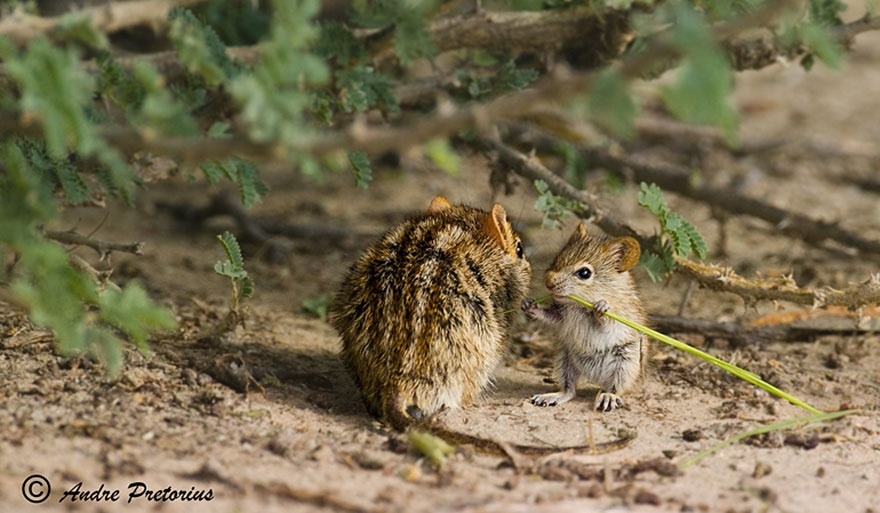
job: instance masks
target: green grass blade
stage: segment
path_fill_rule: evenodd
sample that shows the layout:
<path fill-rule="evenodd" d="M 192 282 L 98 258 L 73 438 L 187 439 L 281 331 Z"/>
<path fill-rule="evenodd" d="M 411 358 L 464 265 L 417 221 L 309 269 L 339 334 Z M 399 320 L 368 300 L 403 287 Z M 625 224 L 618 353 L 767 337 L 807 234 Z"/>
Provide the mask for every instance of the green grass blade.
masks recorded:
<path fill-rule="evenodd" d="M 738 434 L 706 449 L 695 455 L 683 460 L 678 464 L 679 468 L 685 468 L 699 461 L 725 447 L 749 437 L 766 433 L 793 428 L 803 425 L 837 419 L 850 414 L 856 413 L 860 410 L 854 409 L 845 410 L 827 413 L 822 413 L 805 417 L 777 422 L 744 432 Z"/>
<path fill-rule="evenodd" d="M 810 405 L 766 382 L 754 373 L 738 367 L 666 335 L 619 316 L 609 311 L 604 314 L 609 317 L 644 334 L 678 349 L 699 357 L 750 383 L 763 389 L 776 396 L 784 399 L 795 405 L 815 414 L 822 414 L 822 411 Z M 592 310 L 593 305 L 573 295 L 569 295 L 568 298 Z"/>

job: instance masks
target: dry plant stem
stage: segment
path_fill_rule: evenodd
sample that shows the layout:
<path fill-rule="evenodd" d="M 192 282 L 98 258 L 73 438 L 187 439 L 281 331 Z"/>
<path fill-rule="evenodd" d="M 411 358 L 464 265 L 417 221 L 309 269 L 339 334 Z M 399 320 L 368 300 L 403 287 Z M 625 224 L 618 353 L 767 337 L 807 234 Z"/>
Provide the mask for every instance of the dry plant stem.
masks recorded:
<path fill-rule="evenodd" d="M 438 53 L 467 48 L 478 48 L 490 51 L 541 52 L 556 50 L 564 46 L 576 43 L 585 48 L 603 47 L 606 61 L 616 56 L 630 37 L 627 19 L 630 12 L 621 10 L 599 10 L 586 6 L 541 11 L 495 12 L 482 10 L 459 16 L 440 18 L 431 23 L 429 31 Z M 395 57 L 392 48 L 386 44 L 377 43 L 375 49 L 369 40 L 367 46 L 376 64 Z"/>
<path fill-rule="evenodd" d="M 880 274 L 872 275 L 869 279 L 842 290 L 825 287 L 818 289 L 806 289 L 797 287 L 793 280 L 788 277 L 749 280 L 738 275 L 731 268 L 697 262 L 676 256 L 677 271 L 695 280 L 702 286 L 715 291 L 731 292 L 740 296 L 749 304 L 762 300 L 780 300 L 814 307 L 841 306 L 854 310 L 866 305 L 880 303 Z"/>
<path fill-rule="evenodd" d="M 138 0 L 123 2 L 112 2 L 96 7 L 87 8 L 76 12 L 76 14 L 87 18 L 95 29 L 101 32 L 110 33 L 128 27 L 145 24 L 167 23 L 167 11 L 176 6 L 191 6 L 206 2 L 208 0 Z M 62 17 L 45 18 L 22 13 L 15 13 L 0 19 L 0 35 L 5 36 L 18 46 L 23 46 L 31 39 L 40 35 L 49 34 L 61 27 Z"/>
<path fill-rule="evenodd" d="M 71 265 L 78 270 L 84 273 L 95 283 L 100 287 L 108 287 L 118 292 L 122 290 L 120 287 L 110 280 L 110 276 L 112 275 L 112 271 L 99 271 L 93 267 L 87 262 L 77 255 L 71 254 L 69 257 Z"/>
<path fill-rule="evenodd" d="M 768 34 L 767 37 L 756 38 L 725 45 L 732 64 L 733 68 L 740 71 L 749 69 L 756 70 L 775 64 L 783 60 L 793 60 L 807 54 L 809 49 L 801 45 L 789 49 L 783 48 L 775 38 Z M 837 43 L 845 48 L 849 48 L 857 35 L 866 32 L 880 29 L 880 17 L 873 17 L 869 13 L 858 20 L 831 28 L 832 37 Z"/>
<path fill-rule="evenodd" d="M 98 254 L 101 261 L 103 261 L 114 251 L 118 251 L 130 253 L 137 255 L 143 255 L 143 241 L 139 241 L 132 243 L 120 243 L 108 242 L 91 238 L 80 234 L 75 231 L 50 231 L 48 230 L 43 232 L 45 237 L 65 245 L 86 246 L 95 250 Z"/>

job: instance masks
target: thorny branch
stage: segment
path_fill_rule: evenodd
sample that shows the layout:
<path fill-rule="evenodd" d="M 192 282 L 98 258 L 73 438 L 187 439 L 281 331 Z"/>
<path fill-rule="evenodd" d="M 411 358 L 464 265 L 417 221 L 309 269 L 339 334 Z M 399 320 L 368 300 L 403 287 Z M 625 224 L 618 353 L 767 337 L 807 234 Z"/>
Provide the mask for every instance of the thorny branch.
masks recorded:
<path fill-rule="evenodd" d="M 124 2 L 109 2 L 104 5 L 83 9 L 72 14 L 86 18 L 96 30 L 109 33 L 133 26 L 166 22 L 169 9 L 178 6 L 186 7 L 202 3 L 208 0 L 137 0 Z M 0 19 L 0 35 L 5 36 L 18 46 L 23 46 L 31 39 L 39 35 L 50 34 L 62 28 L 67 20 L 63 17 L 41 17 L 19 12 L 15 12 Z"/>
<path fill-rule="evenodd" d="M 768 278 L 749 280 L 735 273 L 731 268 L 697 262 L 676 256 L 677 272 L 693 279 L 702 286 L 711 290 L 733 293 L 743 298 L 747 304 L 752 304 L 760 300 L 780 300 L 814 307 L 841 306 L 854 310 L 866 305 L 880 303 L 880 274 L 874 275 L 860 283 L 854 284 L 843 290 L 839 290 L 829 287 L 814 289 L 799 288 L 791 277 Z"/>
<path fill-rule="evenodd" d="M 97 252 L 101 261 L 103 261 L 114 251 L 118 251 L 130 253 L 137 255 L 143 255 L 143 242 L 139 241 L 131 243 L 121 243 L 109 242 L 91 238 L 87 236 L 82 235 L 75 231 L 56 231 L 46 230 L 43 235 L 49 239 L 54 240 L 64 245 L 86 246 L 92 248 Z"/>

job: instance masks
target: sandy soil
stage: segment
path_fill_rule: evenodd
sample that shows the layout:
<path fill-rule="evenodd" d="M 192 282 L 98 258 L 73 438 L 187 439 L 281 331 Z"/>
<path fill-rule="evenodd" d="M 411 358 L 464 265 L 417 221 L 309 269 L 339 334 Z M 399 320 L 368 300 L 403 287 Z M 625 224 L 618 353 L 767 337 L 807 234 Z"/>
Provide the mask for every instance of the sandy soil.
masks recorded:
<path fill-rule="evenodd" d="M 462 431 L 516 443 L 569 445 L 612 440 L 621 429 L 638 433 L 635 443 L 621 451 L 598 455 L 564 454 L 512 464 L 507 459 L 460 449 L 440 472 L 407 449 L 403 438 L 382 428 L 368 416 L 337 355 L 338 338 L 328 325 L 302 309 L 303 301 L 332 294 L 348 265 L 376 235 L 412 211 L 423 209 L 435 194 L 482 206 L 492 204 L 483 160 L 473 156 L 457 177 L 416 166 L 406 171 L 383 169 L 369 190 L 356 190 L 348 176 L 336 175 L 319 184 L 282 169 L 266 174 L 273 191 L 254 214 L 325 229 L 325 235 L 294 239 L 289 257 L 275 264 L 260 258 L 262 248 L 244 245 L 258 292 L 250 303 L 246 326 L 214 342 L 199 342 L 197 335 L 217 323 L 226 310 L 227 286 L 212 270 L 222 255 L 214 236 L 233 224 L 221 217 L 199 227 L 178 224 L 158 202 L 205 202 L 206 185 L 180 179 L 139 194 L 134 210 L 114 206 L 98 237 L 111 240 L 146 240 L 146 256 L 114 255 L 117 282 L 137 280 L 178 315 L 181 330 L 156 339 L 148 356 L 128 350 L 126 372 L 114 382 L 86 359 L 58 357 L 48 336 L 7 305 L 0 305 L 0 511 L 407 511 L 587 511 L 880 512 L 880 378 L 880 337 L 874 334 L 809 337 L 790 343 L 762 343 L 740 347 L 690 334 L 683 339 L 754 371 L 822 409 L 862 407 L 862 413 L 809 429 L 794 429 L 732 445 L 686 469 L 675 467 L 680 461 L 743 430 L 804 415 L 801 411 L 686 355 L 656 344 L 645 384 L 627 397 L 627 408 L 604 415 L 590 411 L 594 390 L 584 387 L 575 400 L 557 408 L 536 408 L 526 401 L 531 394 L 551 389 L 549 335 L 536 325 L 522 324 L 494 388 L 480 405 L 446 415 L 446 422 Z M 782 66 L 738 76 L 736 103 L 742 112 L 743 136 L 770 138 L 784 136 L 837 144 L 861 140 L 876 150 L 880 129 L 874 114 L 880 110 L 880 37 L 861 36 L 849 65 L 839 73 Z M 746 191 L 777 205 L 821 219 L 836 220 L 867 238 L 880 239 L 880 203 L 876 195 L 843 181 L 856 173 L 876 174 L 877 159 L 822 155 L 793 147 L 736 158 L 716 150 L 701 156 L 709 180 L 724 184 L 736 176 L 748 177 Z M 801 286 L 843 286 L 877 273 L 877 255 L 857 257 L 782 237 L 760 220 L 741 218 L 728 220 L 727 256 L 712 255 L 747 275 L 793 272 Z M 535 273 L 532 290 L 541 294 L 540 275 L 566 232 L 542 231 L 530 187 L 523 184 L 515 195 L 499 198 L 525 235 Z M 753 319 L 774 309 L 772 303 L 746 308 L 738 297 L 694 290 L 687 301 L 686 315 L 719 320 Z M 688 286 L 681 277 L 655 285 L 641 271 L 636 276 L 649 312 L 675 314 Z M 609 192 L 602 176 L 593 176 L 590 186 L 602 191 L 616 213 L 648 232 L 653 226 L 635 203 L 635 187 Z M 696 224 L 717 250 L 719 226 L 707 207 L 670 196 L 672 206 Z M 259 382 L 242 394 L 218 382 L 216 369 L 244 363 Z M 34 473 L 45 476 L 52 485 L 50 500 L 33 507 L 22 498 L 22 482 Z M 64 226 L 88 230 L 100 223 L 105 213 L 79 209 L 68 214 Z M 87 502 L 61 498 L 78 484 L 81 491 L 120 491 L 118 501 Z M 211 492 L 212 501 L 169 500 L 168 486 L 192 496 Z M 158 502 L 128 495 L 145 487 L 157 492 Z M 330 229 L 341 229 L 347 236 L 334 238 Z M 38 495 L 43 483 L 29 486 Z"/>

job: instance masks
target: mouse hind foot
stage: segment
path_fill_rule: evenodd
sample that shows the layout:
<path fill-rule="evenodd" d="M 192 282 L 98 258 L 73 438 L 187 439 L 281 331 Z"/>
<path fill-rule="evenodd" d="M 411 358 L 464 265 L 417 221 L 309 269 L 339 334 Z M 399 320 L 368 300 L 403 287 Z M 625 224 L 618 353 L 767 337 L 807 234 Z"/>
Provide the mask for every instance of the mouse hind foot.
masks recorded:
<path fill-rule="evenodd" d="M 601 392 L 596 396 L 595 409 L 599 411 L 609 412 L 623 406 L 623 400 L 617 395 L 610 392 Z"/>

